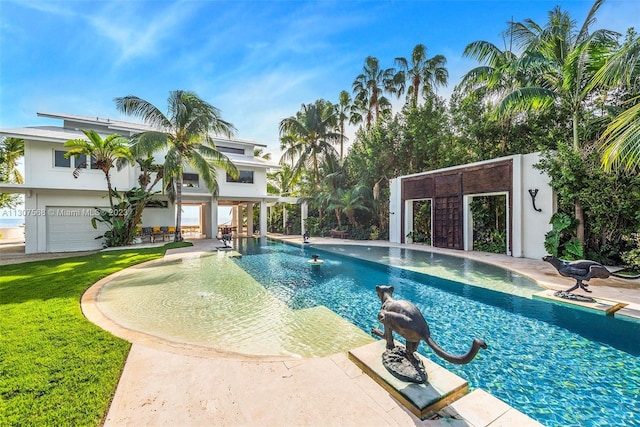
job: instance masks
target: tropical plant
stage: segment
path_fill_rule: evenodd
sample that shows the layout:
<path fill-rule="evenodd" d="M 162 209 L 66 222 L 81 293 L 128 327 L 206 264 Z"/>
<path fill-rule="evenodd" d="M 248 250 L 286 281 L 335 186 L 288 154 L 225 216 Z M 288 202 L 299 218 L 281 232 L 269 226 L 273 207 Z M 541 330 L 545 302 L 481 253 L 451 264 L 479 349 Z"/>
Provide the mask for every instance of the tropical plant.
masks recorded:
<path fill-rule="evenodd" d="M 24 156 L 24 140 L 19 138 L 7 137 L 0 142 L 0 164 L 6 168 L 5 173 L 6 182 L 11 182 L 19 184 L 24 184 L 24 179 L 18 168 L 18 160 Z"/>
<path fill-rule="evenodd" d="M 355 227 L 358 225 L 355 215 L 357 210 L 366 211 L 370 210 L 366 204 L 365 187 L 361 185 L 357 185 L 348 189 L 339 188 L 328 207 L 329 210 L 334 210 L 340 229 L 342 226 L 341 218 L 342 214 L 346 215 L 350 224 Z"/>
<path fill-rule="evenodd" d="M 377 58 L 369 55 L 365 60 L 362 73 L 357 76 L 352 85 L 352 89 L 355 96 L 355 103 L 361 111 L 362 116 L 364 116 L 366 127 L 370 127 L 374 120 L 377 122 L 382 116 L 391 115 L 391 104 L 388 98 L 384 96 L 385 91 L 392 94 L 398 93 L 395 77 L 396 71 L 392 68 L 382 69 Z"/>
<path fill-rule="evenodd" d="M 622 254 L 621 258 L 624 262 L 626 267 L 640 272 L 640 232 L 634 234 L 626 239 L 633 247 L 628 251 Z"/>
<path fill-rule="evenodd" d="M 267 152 L 265 152 L 264 148 L 255 148 L 254 151 L 254 157 L 262 158 L 263 159 L 267 160 L 271 160 L 271 153 Z"/>
<path fill-rule="evenodd" d="M 238 177 L 238 170 L 228 157 L 218 150 L 211 134 L 219 134 L 230 137 L 235 130 L 232 124 L 222 119 L 218 108 L 200 99 L 194 92 L 179 90 L 169 92 L 166 115 L 150 102 L 135 96 L 116 97 L 115 101 L 118 111 L 140 118 L 156 130 L 142 132 L 134 136 L 132 150 L 138 156 L 151 155 L 166 149 L 163 167 L 164 186 L 172 203 L 176 204 L 176 222 L 175 241 L 183 241 L 181 230 L 183 172 L 186 166 L 196 170 L 213 196 L 217 198 L 219 189 L 217 178 L 216 167 L 220 167 L 233 177 Z"/>
<path fill-rule="evenodd" d="M 403 57 L 399 57 L 395 58 L 395 63 L 399 70 L 394 79 L 397 86 L 399 94 L 403 94 L 405 85 L 408 81 L 409 85 L 407 92 L 407 101 L 411 100 L 411 105 L 416 108 L 418 104 L 418 98 L 420 94 L 425 96 L 432 92 L 438 85 L 446 86 L 448 77 L 448 71 L 445 66 L 446 64 L 446 58 L 442 55 L 437 55 L 428 59 L 427 48 L 424 44 L 418 44 L 413 48 L 410 61 Z"/>
<path fill-rule="evenodd" d="M 4 138 L 0 141 L 0 182 L 7 182 L 20 184 L 24 184 L 24 179 L 17 167 L 18 165 L 18 159 L 24 155 L 24 140 L 17 138 L 8 137 Z M 18 205 L 22 197 L 16 194 L 4 193 L 0 193 L 0 208 L 12 208 Z"/>
<path fill-rule="evenodd" d="M 569 260 L 574 260 L 584 258 L 583 247 L 580 241 L 572 235 L 576 228 L 576 222 L 568 215 L 562 212 L 558 212 L 552 216 L 550 223 L 552 224 L 552 230 L 546 233 L 544 245 L 549 254 L 558 257 Z"/>
<path fill-rule="evenodd" d="M 344 156 L 344 143 L 346 138 L 345 133 L 345 122 L 348 121 L 352 123 L 351 118 L 352 120 L 351 112 L 353 105 L 351 97 L 348 92 L 343 90 L 339 95 L 339 101 L 336 105 L 336 113 L 339 126 L 338 129 L 340 136 L 339 135 L 340 155 L 340 161 L 342 161 Z"/>
<path fill-rule="evenodd" d="M 591 83 L 596 71 L 603 66 L 607 53 L 615 46 L 618 33 L 603 29 L 590 32 L 590 28 L 595 21 L 595 15 L 604 0 L 596 0 L 580 28 L 576 32 L 576 25 L 568 13 L 562 11 L 558 5 L 549 14 L 547 23 L 543 26 L 530 19 L 520 22 L 511 22 L 509 32 L 516 45 L 524 50 L 523 56 L 513 65 L 531 78 L 522 85 L 505 95 L 498 104 L 496 112 L 500 114 L 511 113 L 518 111 L 534 111 L 553 107 L 567 109 L 572 129 L 573 150 L 580 150 L 580 124 L 589 98 L 593 91 Z M 584 243 L 584 213 L 581 200 L 574 200 L 575 214 L 578 223 L 577 236 Z"/>
<path fill-rule="evenodd" d="M 637 89 L 640 85 L 640 36 L 631 28 L 627 35 L 627 39 L 623 46 L 609 58 L 606 65 L 597 72 L 593 80 L 594 86 L 604 86 L 605 88 L 620 87 L 631 93 L 631 97 L 624 103 L 624 109 L 618 113 L 600 137 L 603 165 L 607 171 L 617 168 L 640 172 L 640 97 L 637 93 Z"/>
<path fill-rule="evenodd" d="M 267 192 L 270 194 L 276 194 L 284 197 L 291 196 L 294 190 L 296 184 L 299 178 L 292 167 L 285 163 L 282 163 L 279 170 L 267 174 Z"/>
<path fill-rule="evenodd" d="M 280 164 L 291 160 L 295 174 L 300 174 L 302 170 L 307 169 L 311 170 L 311 177 L 315 190 L 320 188 L 319 164 L 323 158 L 329 155 L 337 156 L 336 149 L 332 146 L 340 140 L 341 134 L 334 131 L 337 121 L 334 105 L 324 100 L 320 99 L 313 104 L 303 104 L 301 109 L 296 115 L 283 119 L 280 123 L 281 148 L 285 149 Z"/>
<path fill-rule="evenodd" d="M 125 138 L 117 134 L 112 134 L 103 139 L 95 130 L 81 130 L 89 140 L 79 139 L 72 139 L 65 142 L 64 147 L 71 148 L 65 154 L 65 159 L 73 156 L 77 159 L 83 155 L 86 160 L 77 165 L 73 173 L 74 178 L 78 178 L 81 170 L 90 165 L 91 168 L 100 170 L 104 173 L 107 184 L 107 189 L 110 207 L 112 212 L 115 211 L 113 199 L 114 192 L 112 186 L 110 173 L 113 167 L 117 167 L 118 170 L 127 164 L 133 162 L 133 158 L 129 146 L 129 141 Z"/>

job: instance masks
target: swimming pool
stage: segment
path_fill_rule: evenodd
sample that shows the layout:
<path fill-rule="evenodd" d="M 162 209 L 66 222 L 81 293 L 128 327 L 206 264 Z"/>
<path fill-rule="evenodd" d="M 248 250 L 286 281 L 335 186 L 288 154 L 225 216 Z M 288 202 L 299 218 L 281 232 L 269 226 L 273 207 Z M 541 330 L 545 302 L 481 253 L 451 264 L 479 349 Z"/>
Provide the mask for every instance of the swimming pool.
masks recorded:
<path fill-rule="evenodd" d="M 198 335 L 217 334 L 223 318 L 218 311 L 220 299 L 238 299 L 235 306 L 223 306 L 222 311 L 247 309 L 244 304 L 264 304 L 265 312 L 282 313 L 275 321 L 269 314 L 267 324 L 254 319 L 242 320 L 241 325 L 264 329 L 255 336 L 246 336 L 246 328 L 225 331 L 227 336 L 239 335 L 236 345 L 255 348 L 272 335 L 270 328 L 278 322 L 296 333 L 306 333 L 317 341 L 338 339 L 328 329 L 346 330 L 356 340 L 364 339 L 358 333 L 313 311 L 324 306 L 360 328 L 363 335 L 378 324 L 376 316 L 380 305 L 374 290 L 376 284 L 393 284 L 397 297 L 410 300 L 419 306 L 430 325 L 433 338 L 447 351 L 460 354 L 467 351 L 474 336 L 484 339 L 490 346 L 468 365 L 453 365 L 438 359 L 428 347 L 421 345 L 419 351 L 469 381 L 471 388 L 482 388 L 545 425 L 639 425 L 640 375 L 640 324 L 593 314 L 495 290 L 493 285 L 487 287 L 471 286 L 406 269 L 413 265 L 432 264 L 443 270 L 467 271 L 470 275 L 457 279 L 486 282 L 512 280 L 511 284 L 501 286 L 526 293 L 537 288 L 530 281 L 498 268 L 409 251 L 387 249 L 387 256 L 396 266 L 383 265 L 367 261 L 364 254 L 350 253 L 352 257 L 339 256 L 341 246 L 333 247 L 332 252 L 312 247 L 301 248 L 270 241 L 242 240 L 235 243 L 244 256 L 233 260 L 216 256 L 180 261 L 180 268 L 173 266 L 147 268 L 143 274 L 133 271 L 130 278 L 108 284 L 97 301 L 107 311 L 120 304 L 135 304 L 129 309 L 134 319 L 119 319 L 127 326 L 141 316 L 154 325 L 210 323 Z M 175 297 L 157 297 L 170 287 L 194 297 L 191 301 Z M 313 318 L 300 325 L 290 321 L 293 315 L 314 312 Z M 311 254 L 320 254 L 324 262 L 321 266 L 308 265 Z M 166 307 L 173 318 L 157 315 L 157 307 Z M 293 334 L 278 344 L 289 350 L 291 344 Z M 363 247 L 362 251 L 384 251 L 384 249 Z M 137 292 L 123 296 L 116 293 L 124 290 Z M 386 258 L 382 252 L 369 258 Z"/>

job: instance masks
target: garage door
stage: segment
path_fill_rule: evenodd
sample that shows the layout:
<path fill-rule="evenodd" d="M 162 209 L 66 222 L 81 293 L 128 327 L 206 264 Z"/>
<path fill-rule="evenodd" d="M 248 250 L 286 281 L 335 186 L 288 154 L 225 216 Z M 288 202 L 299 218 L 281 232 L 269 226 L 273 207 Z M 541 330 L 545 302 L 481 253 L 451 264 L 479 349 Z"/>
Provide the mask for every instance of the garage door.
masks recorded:
<path fill-rule="evenodd" d="M 94 208 L 84 207 L 47 207 L 47 252 L 54 252 L 77 251 L 98 249 L 102 248 L 103 239 L 96 239 L 96 237 L 103 235 L 107 228 L 101 224 L 98 224 L 98 229 L 94 229 L 91 223 L 91 219 L 95 214 Z"/>

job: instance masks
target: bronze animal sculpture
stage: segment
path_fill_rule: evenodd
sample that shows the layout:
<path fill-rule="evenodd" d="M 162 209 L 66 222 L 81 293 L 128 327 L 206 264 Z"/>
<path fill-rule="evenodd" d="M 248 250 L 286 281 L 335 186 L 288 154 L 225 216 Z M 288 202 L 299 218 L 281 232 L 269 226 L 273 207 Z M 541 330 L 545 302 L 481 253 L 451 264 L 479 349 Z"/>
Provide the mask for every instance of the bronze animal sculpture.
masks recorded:
<path fill-rule="evenodd" d="M 628 279 L 633 279 L 640 278 L 640 275 L 632 276 L 623 276 L 610 271 L 604 266 L 594 261 L 588 260 L 566 261 L 551 255 L 548 255 L 542 258 L 542 260 L 549 263 L 554 266 L 560 275 L 566 277 L 570 277 L 576 279 L 576 284 L 571 288 L 563 292 L 567 294 L 579 288 L 583 289 L 586 292 L 593 292 L 587 288 L 588 284 L 582 283 L 593 278 L 598 278 L 605 279 L 611 276 Z"/>
<path fill-rule="evenodd" d="M 222 243 L 224 244 L 224 248 L 228 248 L 232 247 L 228 244 L 231 242 L 232 237 L 231 233 L 225 233 L 223 234 L 222 235 Z"/>
<path fill-rule="evenodd" d="M 378 319 L 384 326 L 384 333 L 374 328 L 372 332 L 386 340 L 386 348 L 390 350 L 395 347 L 394 343 L 393 332 L 397 333 L 406 339 L 406 358 L 414 365 L 419 363 L 414 354 L 421 340 L 426 342 L 438 356 L 454 364 L 465 364 L 470 362 L 481 348 L 486 349 L 488 345 L 482 340 L 477 338 L 473 340 L 472 347 L 465 355 L 457 356 L 448 353 L 443 349 L 431 338 L 429 326 L 418 308 L 413 303 L 403 300 L 396 300 L 392 297 L 394 290 L 394 286 L 376 286 L 376 291 L 382 305 L 378 314 Z"/>

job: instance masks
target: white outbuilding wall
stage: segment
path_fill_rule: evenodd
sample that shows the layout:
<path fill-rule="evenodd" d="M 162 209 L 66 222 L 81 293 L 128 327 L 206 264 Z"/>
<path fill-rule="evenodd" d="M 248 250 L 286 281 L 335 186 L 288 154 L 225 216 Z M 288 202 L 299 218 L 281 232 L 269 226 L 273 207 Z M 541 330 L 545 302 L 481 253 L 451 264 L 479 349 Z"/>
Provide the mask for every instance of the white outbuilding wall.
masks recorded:
<path fill-rule="evenodd" d="M 398 177 L 390 180 L 389 223 L 389 241 L 395 243 L 404 243 L 404 234 L 412 230 L 412 199 L 403 194 L 403 181 L 409 179 L 415 182 L 424 178 L 425 185 L 432 185 L 430 178 L 445 175 L 451 176 L 470 171 L 469 176 L 482 176 L 482 169 L 490 170 L 498 165 L 505 171 L 507 164 L 511 171 L 511 183 L 497 182 L 500 188 L 492 191 L 489 186 L 484 186 L 482 192 L 464 192 L 465 185 L 461 185 L 459 196 L 462 200 L 462 234 L 463 246 L 459 249 L 472 250 L 473 240 L 473 221 L 469 205 L 474 196 L 487 195 L 505 195 L 507 200 L 507 226 L 508 255 L 534 259 L 540 258 L 547 253 L 544 247 L 545 234 L 552 229 L 550 222 L 551 216 L 557 211 L 555 194 L 549 184 L 551 178 L 533 166 L 540 160 L 540 153 L 531 154 L 510 156 L 502 158 L 417 174 Z M 432 202 L 432 226 L 434 220 Z M 535 194 L 535 207 L 532 195 Z M 471 188 L 478 185 L 467 185 Z"/>

